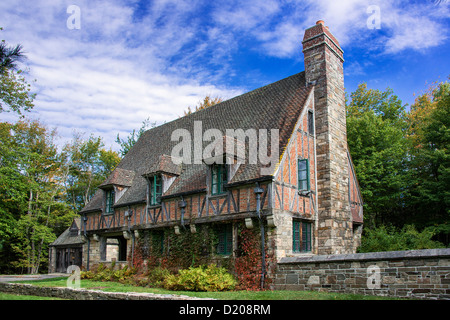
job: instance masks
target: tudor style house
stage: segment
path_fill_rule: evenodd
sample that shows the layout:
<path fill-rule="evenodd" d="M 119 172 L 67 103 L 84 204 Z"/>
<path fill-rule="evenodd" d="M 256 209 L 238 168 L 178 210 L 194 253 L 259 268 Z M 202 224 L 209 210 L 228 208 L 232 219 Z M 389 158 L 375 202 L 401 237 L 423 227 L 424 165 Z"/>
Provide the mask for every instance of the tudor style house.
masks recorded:
<path fill-rule="evenodd" d="M 302 40 L 305 71 L 146 131 L 111 174 L 99 187 L 92 199 L 80 212 L 79 229 L 84 236 L 82 263 L 85 268 L 103 261 L 126 261 L 141 232 L 158 232 L 169 229 L 176 233 L 194 232 L 204 226 L 215 225 L 219 243 L 210 254 L 234 256 L 239 233 L 237 223 L 251 228 L 261 220 L 265 228 L 267 245 L 276 258 L 306 254 L 333 254 L 354 253 L 359 244 L 363 221 L 362 200 L 347 144 L 344 83 L 343 74 L 343 51 L 336 39 L 321 20 L 306 31 Z"/>

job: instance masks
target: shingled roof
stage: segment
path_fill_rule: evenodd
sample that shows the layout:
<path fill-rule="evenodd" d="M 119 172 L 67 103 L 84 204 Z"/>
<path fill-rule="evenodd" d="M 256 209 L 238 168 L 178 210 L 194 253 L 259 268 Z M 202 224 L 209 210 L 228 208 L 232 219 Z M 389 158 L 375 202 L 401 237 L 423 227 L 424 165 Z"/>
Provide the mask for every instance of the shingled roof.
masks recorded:
<path fill-rule="evenodd" d="M 143 175 L 149 174 L 149 170 L 156 170 L 160 164 L 168 167 L 175 168 L 161 162 L 161 155 L 171 155 L 172 149 L 180 142 L 171 140 L 172 132 L 177 129 L 186 129 L 193 134 L 194 122 L 201 121 L 203 132 L 209 129 L 220 129 L 225 135 L 226 129 L 257 129 L 279 129 L 279 155 L 281 156 L 294 129 L 296 122 L 302 111 L 307 98 L 313 87 L 305 86 L 305 73 L 301 72 L 276 82 L 175 120 L 144 132 L 136 143 L 129 151 L 119 164 L 113 175 L 118 171 L 133 172 L 134 176 L 127 180 L 128 189 L 115 205 L 117 207 L 146 201 L 147 183 Z M 206 164 L 183 164 L 178 176 L 168 190 L 164 193 L 162 197 L 188 192 L 201 192 L 206 190 Z M 262 178 L 260 171 L 261 164 L 247 164 L 243 163 L 238 169 L 229 184 L 237 183 Z M 101 210 L 102 204 L 102 191 L 98 189 L 93 198 L 81 212 L 87 212 Z M 117 179 L 109 178 L 102 185 L 109 184 Z M 205 147 L 211 142 L 204 142 Z"/>

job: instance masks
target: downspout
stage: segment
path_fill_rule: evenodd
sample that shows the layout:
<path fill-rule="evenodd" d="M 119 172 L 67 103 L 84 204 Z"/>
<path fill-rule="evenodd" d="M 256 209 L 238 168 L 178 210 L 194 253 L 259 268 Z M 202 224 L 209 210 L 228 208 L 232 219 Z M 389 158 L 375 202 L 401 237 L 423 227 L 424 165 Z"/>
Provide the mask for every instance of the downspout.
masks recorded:
<path fill-rule="evenodd" d="M 261 194 L 265 191 L 259 186 L 259 182 L 256 182 L 256 186 L 254 190 L 254 192 L 256 195 L 256 213 L 259 221 L 261 237 L 261 264 L 262 262 L 261 269 L 261 289 L 265 288 L 264 287 L 265 275 L 266 272 L 265 267 L 265 231 L 263 221 L 261 214 Z"/>
<path fill-rule="evenodd" d="M 131 229 L 131 218 L 133 214 L 132 208 L 131 210 L 129 206 L 127 211 L 128 213 L 128 232 L 131 236 L 132 243 L 131 250 L 131 266 L 135 265 L 134 264 L 134 256 L 135 242 L 135 238 L 134 231 L 132 234 Z"/>
<path fill-rule="evenodd" d="M 181 215 L 180 219 L 181 225 L 183 228 L 184 229 L 186 229 L 185 224 L 184 218 L 185 214 L 185 209 L 187 205 L 186 201 L 184 199 L 182 195 L 181 198 L 181 199 L 178 204 L 180 209 L 181 209 Z"/>
<path fill-rule="evenodd" d="M 87 218 L 86 214 L 84 214 L 83 219 L 83 225 L 84 237 L 87 238 L 87 261 L 86 265 L 87 271 L 89 271 L 90 255 L 90 239 L 87 235 L 86 224 L 87 226 Z"/>

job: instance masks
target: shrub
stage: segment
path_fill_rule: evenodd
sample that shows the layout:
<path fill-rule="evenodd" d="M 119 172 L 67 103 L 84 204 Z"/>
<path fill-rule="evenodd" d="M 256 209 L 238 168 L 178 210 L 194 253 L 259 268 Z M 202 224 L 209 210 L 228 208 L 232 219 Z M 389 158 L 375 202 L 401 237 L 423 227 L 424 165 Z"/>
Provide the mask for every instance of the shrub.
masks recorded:
<path fill-rule="evenodd" d="M 434 233 L 433 229 L 425 229 L 421 232 L 417 231 L 414 225 L 406 225 L 400 230 L 395 229 L 397 228 L 381 226 L 377 228 L 369 229 L 364 230 L 360 247 L 357 252 L 372 252 L 385 251 L 410 250 L 440 248 L 444 247 L 442 243 L 432 240 Z"/>
<path fill-rule="evenodd" d="M 226 268 L 218 268 L 215 264 L 211 264 L 208 266 L 191 267 L 188 269 L 179 270 L 177 275 L 169 274 L 165 277 L 164 286 L 166 289 L 173 290 L 200 291 L 220 291 L 233 290 L 237 283 L 233 276 L 227 272 Z"/>
<path fill-rule="evenodd" d="M 118 270 L 114 270 L 114 264 L 109 268 L 102 264 L 99 264 L 97 267 L 90 271 L 85 271 L 81 272 L 81 279 L 88 279 L 96 281 L 115 281 L 123 283 L 129 281 L 133 278 L 137 271 L 133 268 L 129 268 L 128 266 L 124 266 L 123 268 Z"/>
<path fill-rule="evenodd" d="M 147 282 L 147 286 L 156 287 L 163 287 L 165 279 L 171 274 L 169 270 L 165 268 L 157 267 L 149 271 Z"/>

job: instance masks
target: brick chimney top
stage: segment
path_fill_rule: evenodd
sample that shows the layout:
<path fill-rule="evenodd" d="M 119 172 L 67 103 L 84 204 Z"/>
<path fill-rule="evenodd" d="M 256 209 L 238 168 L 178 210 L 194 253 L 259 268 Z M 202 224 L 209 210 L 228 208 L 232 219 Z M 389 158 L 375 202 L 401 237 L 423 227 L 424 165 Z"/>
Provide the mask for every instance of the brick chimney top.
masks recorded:
<path fill-rule="evenodd" d="M 329 46 L 331 50 L 335 53 L 343 60 L 343 51 L 340 46 L 338 41 L 332 34 L 327 26 L 325 26 L 323 20 L 318 20 L 315 25 L 305 30 L 304 38 L 302 42 L 303 46 L 303 52 L 320 44 L 324 43 Z"/>

